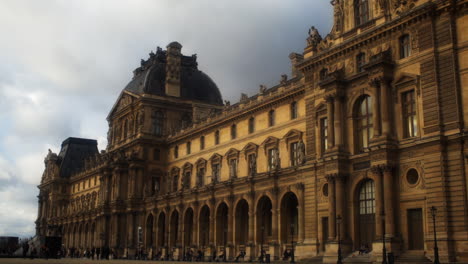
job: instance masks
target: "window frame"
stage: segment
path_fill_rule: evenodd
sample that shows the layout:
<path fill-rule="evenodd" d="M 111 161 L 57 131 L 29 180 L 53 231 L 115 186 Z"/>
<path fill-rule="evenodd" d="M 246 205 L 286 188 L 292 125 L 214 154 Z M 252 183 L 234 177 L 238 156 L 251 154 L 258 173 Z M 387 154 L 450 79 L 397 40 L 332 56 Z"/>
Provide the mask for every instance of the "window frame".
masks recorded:
<path fill-rule="evenodd" d="M 276 117 L 275 110 L 273 109 L 268 112 L 268 125 L 269 127 L 273 127 L 274 126 L 276 122 L 275 122 Z"/>
<path fill-rule="evenodd" d="M 355 26 L 358 27 L 363 25 L 369 21 L 370 20 L 370 16 L 369 1 L 367 0 L 355 0 L 354 3 Z"/>
<path fill-rule="evenodd" d="M 204 150 L 205 148 L 205 136 L 201 136 L 200 139 L 200 150 Z"/>
<path fill-rule="evenodd" d="M 320 148 L 322 155 L 328 150 L 328 137 L 329 139 L 328 130 L 328 119 L 325 115 L 325 117 L 321 117 L 319 120 L 320 125 L 319 130 L 320 128 Z"/>
<path fill-rule="evenodd" d="M 231 140 L 233 140 L 237 138 L 237 126 L 236 124 L 232 124 L 230 127 Z"/>
<path fill-rule="evenodd" d="M 401 38 L 398 39 L 399 45 L 399 55 L 400 59 L 404 59 L 410 57 L 411 55 L 411 38 L 410 34 L 405 34 L 399 37 Z"/>
<path fill-rule="evenodd" d="M 403 126 L 403 138 L 407 139 L 408 138 L 413 138 L 418 136 L 418 132 L 419 126 L 418 121 L 416 91 L 413 89 L 401 92 L 401 106 Z M 412 93 L 411 101 L 407 100 L 407 96 Z M 411 113 L 407 110 L 409 104 L 411 104 L 410 109 L 411 109 Z M 410 120 L 412 125 L 412 129 L 411 130 L 409 124 Z"/>
<path fill-rule="evenodd" d="M 355 111 L 354 116 L 355 122 L 356 128 L 355 126 L 356 142 L 356 151 L 359 153 L 365 152 L 365 151 L 369 146 L 370 141 L 373 137 L 374 133 L 374 127 L 373 120 L 374 110 L 372 104 L 374 103 L 371 101 L 375 99 L 368 95 L 363 95 L 357 102 Z M 367 104 L 365 106 L 366 113 L 364 114 L 361 112 L 363 103 Z M 367 143 L 364 142 L 364 130 L 366 133 L 366 137 Z M 364 121 L 365 125 L 362 125 Z"/>
<path fill-rule="evenodd" d="M 362 52 L 360 52 L 360 53 L 356 55 L 356 69 L 357 73 L 361 73 L 365 71 L 364 66 L 366 63 L 366 53 Z"/>
<path fill-rule="evenodd" d="M 250 117 L 248 121 L 248 128 L 249 134 L 251 134 L 255 132 L 255 117 Z"/>
<path fill-rule="evenodd" d="M 220 143 L 220 131 L 218 130 L 217 129 L 214 133 L 214 145 L 219 145 Z"/>
<path fill-rule="evenodd" d="M 290 116 L 291 120 L 294 120 L 298 118 L 298 105 L 297 101 L 295 101 L 290 104 Z"/>

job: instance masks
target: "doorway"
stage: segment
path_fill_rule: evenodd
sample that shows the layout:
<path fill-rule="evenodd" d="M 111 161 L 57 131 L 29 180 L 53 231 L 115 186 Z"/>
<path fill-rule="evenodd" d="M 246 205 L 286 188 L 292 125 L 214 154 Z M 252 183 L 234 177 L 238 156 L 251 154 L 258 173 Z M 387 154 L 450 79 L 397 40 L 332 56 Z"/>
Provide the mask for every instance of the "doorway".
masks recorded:
<path fill-rule="evenodd" d="M 408 212 L 408 248 L 410 250 L 423 250 L 424 248 L 424 238 L 423 221 L 422 210 L 423 209 L 420 208 L 416 209 L 409 209 Z"/>

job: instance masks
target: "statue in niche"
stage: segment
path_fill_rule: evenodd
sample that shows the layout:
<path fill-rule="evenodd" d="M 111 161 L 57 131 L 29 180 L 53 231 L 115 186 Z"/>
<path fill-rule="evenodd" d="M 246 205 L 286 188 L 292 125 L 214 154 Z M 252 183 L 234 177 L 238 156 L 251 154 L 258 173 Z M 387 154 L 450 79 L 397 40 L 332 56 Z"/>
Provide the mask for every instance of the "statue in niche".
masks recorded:
<path fill-rule="evenodd" d="M 251 176 L 255 175 L 257 170 L 257 166 L 256 155 L 253 154 L 250 159 L 249 162 L 249 168 L 250 176 Z"/>
<path fill-rule="evenodd" d="M 334 7 L 334 31 L 337 32 L 342 32 L 343 28 L 344 14 L 343 5 L 343 1 L 341 0 L 333 0 L 330 2 Z"/>
<path fill-rule="evenodd" d="M 280 166 L 280 158 L 278 149 L 275 149 L 273 154 L 272 169 L 275 170 L 279 170 Z"/>
<path fill-rule="evenodd" d="M 377 2 L 379 6 L 380 12 L 383 14 L 387 14 L 388 10 L 388 0 L 378 0 Z"/>
<path fill-rule="evenodd" d="M 143 129 L 145 117 L 144 109 L 140 109 L 139 113 L 138 114 L 138 121 L 137 119 L 138 127 L 138 131 L 141 131 L 142 127 Z"/>
<path fill-rule="evenodd" d="M 302 140 L 298 142 L 298 147 L 297 164 L 300 165 L 301 165 L 305 163 L 305 145 L 303 141 Z"/>
<path fill-rule="evenodd" d="M 316 51 L 318 45 L 322 40 L 322 38 L 320 34 L 317 29 L 313 26 L 309 29 L 309 36 L 307 39 L 308 45 L 311 46 L 314 51 Z"/>

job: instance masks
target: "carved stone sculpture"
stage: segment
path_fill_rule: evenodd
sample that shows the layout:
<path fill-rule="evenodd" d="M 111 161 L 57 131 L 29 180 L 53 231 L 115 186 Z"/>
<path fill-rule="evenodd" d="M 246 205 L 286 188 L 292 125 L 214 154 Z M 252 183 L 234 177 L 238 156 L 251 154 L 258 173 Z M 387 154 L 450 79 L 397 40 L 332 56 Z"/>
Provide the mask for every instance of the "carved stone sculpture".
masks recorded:
<path fill-rule="evenodd" d="M 316 50 L 318 45 L 322 40 L 322 38 L 320 34 L 317 29 L 313 26 L 309 29 L 309 36 L 307 39 L 308 45 L 312 47 L 313 50 Z"/>

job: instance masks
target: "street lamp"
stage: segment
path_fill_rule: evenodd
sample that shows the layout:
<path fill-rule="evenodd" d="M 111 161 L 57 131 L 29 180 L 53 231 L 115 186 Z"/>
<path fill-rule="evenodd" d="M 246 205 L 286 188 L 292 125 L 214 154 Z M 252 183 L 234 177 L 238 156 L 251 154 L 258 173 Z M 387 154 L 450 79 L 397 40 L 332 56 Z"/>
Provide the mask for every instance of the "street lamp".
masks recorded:
<path fill-rule="evenodd" d="M 294 224 L 291 223 L 291 251 L 291 259 L 290 263 L 293 264 L 295 263 L 294 248 Z"/>
<path fill-rule="evenodd" d="M 263 224 L 261 227 L 261 234 L 262 232 L 261 239 L 261 246 L 260 251 L 261 255 L 260 258 L 261 258 L 260 262 L 263 263 L 264 261 L 263 250 L 264 236 L 264 232 L 265 228 Z"/>
<path fill-rule="evenodd" d="M 337 264 L 342 264 L 343 262 L 342 263 L 341 246 L 340 228 L 340 227 L 342 220 L 342 218 L 339 214 L 336 218 L 337 227 L 338 237 L 338 257 Z"/>
<path fill-rule="evenodd" d="M 385 228 L 385 214 L 383 210 L 381 214 L 382 218 L 382 222 L 383 230 L 382 235 L 383 245 L 383 249 L 382 253 L 383 257 L 382 264 L 387 264 L 387 256 L 386 249 Z"/>
<path fill-rule="evenodd" d="M 440 264 L 439 257 L 439 255 L 437 243 L 436 228 L 436 222 L 435 224 L 437 209 L 435 206 L 432 206 L 430 209 L 433 220 L 433 224 L 434 240 L 434 264 Z"/>

